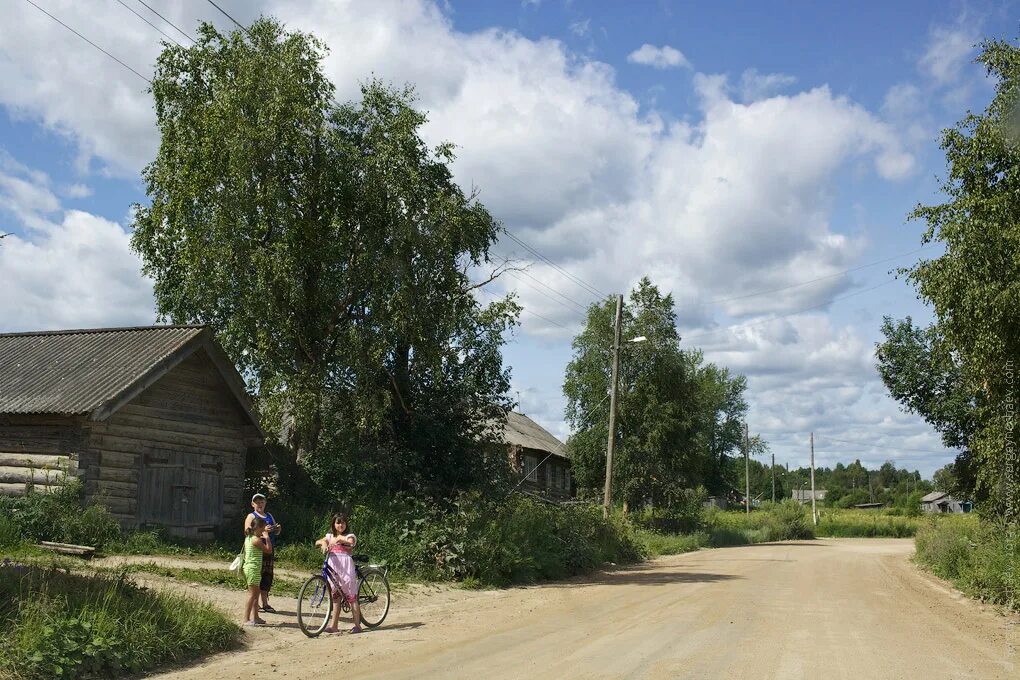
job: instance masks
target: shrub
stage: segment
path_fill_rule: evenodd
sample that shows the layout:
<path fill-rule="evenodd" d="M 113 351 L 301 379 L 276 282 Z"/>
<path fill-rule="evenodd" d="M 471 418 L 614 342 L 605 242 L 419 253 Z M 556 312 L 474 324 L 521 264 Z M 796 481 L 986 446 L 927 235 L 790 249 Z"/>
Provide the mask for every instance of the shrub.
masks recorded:
<path fill-rule="evenodd" d="M 11 519 L 23 541 L 53 541 L 86 544 L 101 548 L 119 538 L 120 534 L 119 523 L 100 505 L 90 505 L 82 509 L 81 500 L 82 485 L 79 479 L 68 478 L 63 486 L 52 492 L 30 491 L 22 497 L 0 497 L 0 515 Z"/>
<path fill-rule="evenodd" d="M 979 521 L 973 516 L 931 517 L 920 529 L 915 540 L 917 562 L 937 575 L 949 580 L 970 596 L 1020 611 L 1020 539 L 1017 528 L 986 521 Z"/>
<path fill-rule="evenodd" d="M 240 629 L 209 604 L 178 595 L 144 590 L 121 577 L 75 575 L 53 568 L 10 566 L 0 566 L 0 635 L 5 641 L 4 655 L 0 655 L 0 670 L 15 678 L 104 678 L 147 670 L 166 663 L 180 661 L 227 648 L 237 641 Z"/>
<path fill-rule="evenodd" d="M 814 529 L 810 522 L 808 509 L 793 499 L 786 499 L 766 512 L 766 520 L 763 527 L 765 533 L 764 540 L 769 541 L 797 540 L 814 538 Z"/>

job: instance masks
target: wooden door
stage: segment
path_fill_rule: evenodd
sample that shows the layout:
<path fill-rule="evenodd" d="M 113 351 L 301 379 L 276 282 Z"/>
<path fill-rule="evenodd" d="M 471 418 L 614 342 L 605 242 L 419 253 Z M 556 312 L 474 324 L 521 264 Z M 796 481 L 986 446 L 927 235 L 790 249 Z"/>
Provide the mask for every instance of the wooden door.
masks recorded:
<path fill-rule="evenodd" d="M 138 501 L 140 522 L 171 527 L 217 526 L 221 521 L 223 508 L 222 463 L 210 456 L 172 451 L 161 451 L 145 454 L 142 471 L 141 496 Z"/>

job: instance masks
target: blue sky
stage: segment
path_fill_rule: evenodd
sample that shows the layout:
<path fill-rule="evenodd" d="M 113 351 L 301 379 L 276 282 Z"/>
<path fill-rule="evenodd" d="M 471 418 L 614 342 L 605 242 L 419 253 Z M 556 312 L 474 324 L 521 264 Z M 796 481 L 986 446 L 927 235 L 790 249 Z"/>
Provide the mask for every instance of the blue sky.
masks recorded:
<path fill-rule="evenodd" d="M 702 347 L 708 358 L 749 376 L 750 428 L 770 440 L 779 462 L 804 463 L 811 430 L 823 465 L 858 458 L 875 466 L 888 458 L 928 474 L 953 458 L 927 426 L 889 401 L 874 369 L 873 349 L 882 315 L 929 317 L 909 287 L 888 272 L 939 250 L 916 252 L 923 226 L 904 220 L 915 203 L 935 200 L 942 164 L 937 131 L 988 100 L 991 86 L 972 62 L 980 38 L 1018 36 L 1020 13 L 1016 2 L 797 3 L 588 2 L 556 0 L 497 2 L 226 0 L 221 5 L 244 23 L 264 12 L 325 39 L 331 50 L 324 66 L 344 99 L 355 97 L 359 82 L 374 75 L 395 82 L 413 82 L 430 117 L 426 138 L 458 143 L 457 179 L 480 187 L 482 199 L 514 234 L 599 292 L 625 292 L 644 274 L 675 296 L 684 345 Z M 62 28 L 24 0 L 2 0 L 6 20 L 0 26 L 0 216 L 0 230 L 12 233 L 0 248 L 0 331 L 152 322 L 151 288 L 126 244 L 130 204 L 145 200 L 139 172 L 159 144 L 145 82 Z M 597 296 L 506 238 L 495 250 L 530 262 L 526 276 L 501 279 L 487 294 L 517 293 L 527 311 L 505 354 L 523 410 L 563 438 L 561 379 L 583 308 Z M 38 0 L 38 4 L 144 74 L 151 72 L 161 35 L 115 1 Z M 227 30 L 230 22 L 207 3 L 157 0 L 148 3 L 188 32 L 203 18 Z M 124 1 L 173 36 L 176 31 L 133 0 Z"/>

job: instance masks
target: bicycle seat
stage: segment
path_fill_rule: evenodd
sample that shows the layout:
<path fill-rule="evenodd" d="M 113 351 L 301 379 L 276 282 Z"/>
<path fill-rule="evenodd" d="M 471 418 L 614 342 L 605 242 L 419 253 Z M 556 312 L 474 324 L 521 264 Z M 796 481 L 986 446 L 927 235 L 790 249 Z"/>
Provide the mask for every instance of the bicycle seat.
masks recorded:
<path fill-rule="evenodd" d="M 364 563 L 369 561 L 369 556 L 362 554 L 355 554 L 351 556 L 355 562 L 359 562 Z"/>

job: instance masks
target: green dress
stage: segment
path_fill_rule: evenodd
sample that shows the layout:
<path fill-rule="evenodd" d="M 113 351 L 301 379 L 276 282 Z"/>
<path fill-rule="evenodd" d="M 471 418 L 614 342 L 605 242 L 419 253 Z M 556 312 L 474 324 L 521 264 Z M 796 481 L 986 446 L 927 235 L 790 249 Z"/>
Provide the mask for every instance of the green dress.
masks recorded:
<path fill-rule="evenodd" d="M 250 537 L 245 539 L 244 550 L 244 560 L 243 571 L 246 585 L 250 587 L 253 585 L 258 585 L 261 579 L 261 575 L 263 559 L 263 552 L 261 547 L 254 546 Z"/>

